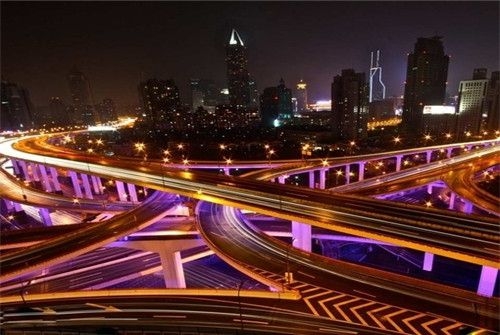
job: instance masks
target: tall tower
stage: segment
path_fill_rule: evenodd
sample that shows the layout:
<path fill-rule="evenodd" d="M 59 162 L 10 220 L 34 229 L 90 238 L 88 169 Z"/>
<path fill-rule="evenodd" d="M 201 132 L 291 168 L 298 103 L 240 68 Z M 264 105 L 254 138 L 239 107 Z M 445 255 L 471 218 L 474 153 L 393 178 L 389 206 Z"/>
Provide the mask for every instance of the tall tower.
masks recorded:
<path fill-rule="evenodd" d="M 249 84 L 250 80 L 250 76 L 248 70 L 248 61 L 246 53 L 246 49 L 239 35 L 234 28 L 231 33 L 230 39 L 226 49 L 226 54 L 227 74 L 229 94 L 229 101 L 231 105 L 242 106 L 247 106 L 250 102 L 250 88 Z"/>
<path fill-rule="evenodd" d="M 140 100 L 143 104 L 144 112 L 146 120 L 158 127 L 165 127 L 165 124 L 172 119 L 172 115 L 180 105 L 179 90 L 173 80 L 160 80 L 153 78 L 140 83 L 138 87 Z"/>
<path fill-rule="evenodd" d="M 440 36 L 435 36 L 430 38 L 418 38 L 414 51 L 408 55 L 408 60 L 405 87 L 402 120 L 402 126 L 405 131 L 411 135 L 420 136 L 422 131 L 423 106 L 428 105 L 442 105 L 445 100 L 446 87 L 449 58 L 444 52 L 443 44 Z"/>
<path fill-rule="evenodd" d="M 89 82 L 85 75 L 75 67 L 73 67 L 67 78 L 74 110 L 76 122 L 81 124 L 88 125 L 96 123 L 96 115 L 95 115 L 93 98 Z"/>
<path fill-rule="evenodd" d="M 332 85 L 332 116 L 334 136 L 338 138 L 347 140 L 358 139 L 365 137 L 367 133 L 368 103 L 368 89 L 366 84 L 365 73 L 357 73 L 352 69 L 343 69 L 340 75 L 335 76 Z"/>
<path fill-rule="evenodd" d="M 307 110 L 307 101 L 308 103 L 307 96 L 307 84 L 301 79 L 297 84 L 296 88 L 297 92 L 297 111 L 300 112 Z"/>
<path fill-rule="evenodd" d="M 380 59 L 380 50 L 377 50 L 376 55 L 375 64 L 374 61 L 374 54 L 372 51 L 371 53 L 370 77 L 369 78 L 369 102 L 381 100 L 385 100 L 386 88 L 382 81 L 382 69 L 379 63 Z M 377 85 L 375 85 L 374 81 L 374 77 L 377 75 L 376 81 Z"/>
<path fill-rule="evenodd" d="M 486 100 L 488 81 L 486 78 L 486 69 L 475 69 L 473 75 L 473 80 L 461 81 L 459 87 L 458 110 L 457 108 L 458 116 L 457 135 L 460 139 L 465 132 L 470 132 L 475 135 L 478 135 L 481 129 L 482 121 L 482 116 L 486 109 Z"/>

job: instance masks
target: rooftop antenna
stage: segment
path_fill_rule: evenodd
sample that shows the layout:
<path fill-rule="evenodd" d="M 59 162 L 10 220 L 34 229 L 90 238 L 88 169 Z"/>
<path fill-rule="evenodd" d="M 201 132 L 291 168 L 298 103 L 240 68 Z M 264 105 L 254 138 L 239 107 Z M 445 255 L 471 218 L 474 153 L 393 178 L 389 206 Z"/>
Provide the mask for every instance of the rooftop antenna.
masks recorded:
<path fill-rule="evenodd" d="M 369 95 L 369 100 L 370 104 L 376 97 L 376 100 L 384 100 L 385 98 L 386 88 L 382 81 L 382 69 L 379 62 L 380 60 L 380 50 L 376 50 L 376 58 L 374 63 L 374 52 L 371 52 L 370 75 L 370 81 L 369 86 L 370 84 Z M 377 79 L 382 89 L 382 93 L 380 98 L 380 91 L 379 94 L 375 97 L 374 98 L 373 91 L 373 79 L 378 72 L 378 74 Z"/>

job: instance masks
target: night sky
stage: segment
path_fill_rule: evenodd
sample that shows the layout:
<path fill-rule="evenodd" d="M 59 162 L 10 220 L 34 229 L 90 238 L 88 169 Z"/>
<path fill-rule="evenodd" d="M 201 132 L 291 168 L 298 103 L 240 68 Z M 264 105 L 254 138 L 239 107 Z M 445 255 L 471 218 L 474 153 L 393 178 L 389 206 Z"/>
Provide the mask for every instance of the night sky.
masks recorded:
<path fill-rule="evenodd" d="M 330 86 L 333 78 L 344 68 L 353 68 L 358 72 L 369 72 L 370 51 L 380 49 L 382 54 L 383 79 L 390 95 L 402 94 L 408 53 L 412 51 L 418 37 L 443 36 L 445 51 L 450 57 L 448 93 L 456 94 L 460 80 L 469 80 L 475 67 L 487 67 L 488 73 L 499 68 L 499 3 L 470 1 L 418 2 L 258 2 L 15 2 L 1 1 L 1 63 L 2 79 L 14 82 L 27 88 L 35 105 L 46 105 L 50 96 L 61 96 L 65 102 L 70 103 L 66 75 L 74 64 L 89 77 L 96 101 L 110 96 L 118 106 L 138 104 L 137 86 L 141 78 L 174 79 L 181 90 L 181 100 L 189 102 L 188 78 L 207 78 L 226 88 L 225 46 L 229 40 L 231 28 L 236 27 L 248 49 L 249 71 L 256 80 L 259 91 L 269 86 L 276 86 L 282 76 L 288 87 L 293 87 L 301 77 L 307 82 L 310 100 L 330 99 Z"/>

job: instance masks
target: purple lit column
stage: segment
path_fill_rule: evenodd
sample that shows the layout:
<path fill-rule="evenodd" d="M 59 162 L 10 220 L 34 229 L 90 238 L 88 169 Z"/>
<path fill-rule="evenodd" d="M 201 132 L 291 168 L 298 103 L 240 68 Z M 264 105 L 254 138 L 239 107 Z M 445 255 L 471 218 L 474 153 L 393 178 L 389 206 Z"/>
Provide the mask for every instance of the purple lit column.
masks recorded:
<path fill-rule="evenodd" d="M 293 246 L 304 251 L 311 252 L 311 225 L 298 222 L 292 221 L 292 242 Z"/>
<path fill-rule="evenodd" d="M 488 297 L 492 297 L 495 287 L 496 280 L 498 275 L 498 269 L 492 267 L 486 266 L 482 266 L 482 268 L 479 283 L 477 290 L 477 294 Z"/>
<path fill-rule="evenodd" d="M 432 152 L 431 150 L 427 151 L 426 152 L 426 162 L 429 163 L 431 162 Z"/>
<path fill-rule="evenodd" d="M 225 175 L 230 175 L 230 168 L 226 168 L 228 167 L 224 168 L 223 169 Z"/>
<path fill-rule="evenodd" d="M 79 198 L 82 198 L 83 196 L 79 183 L 77 175 L 75 171 L 69 171 L 69 175 L 71 179 L 75 193 L 75 196 Z"/>
<path fill-rule="evenodd" d="M 14 173 L 17 177 L 19 175 L 21 171 L 18 164 L 17 160 L 13 159 L 11 159 L 11 161 L 13 168 Z"/>
<path fill-rule="evenodd" d="M 23 175 L 25 180 L 30 181 L 31 181 L 31 178 L 29 172 L 28 174 L 28 170 L 27 165 L 25 161 L 19 161 L 19 164 L 21 168 L 22 172 Z"/>
<path fill-rule="evenodd" d="M 127 201 L 128 194 L 126 193 L 124 183 L 121 181 L 116 180 L 115 182 L 116 188 L 118 195 L 120 201 Z"/>
<path fill-rule="evenodd" d="M 448 209 L 452 210 L 453 209 L 454 209 L 455 204 L 456 194 L 453 192 L 450 193 L 449 204 Z"/>
<path fill-rule="evenodd" d="M 350 182 L 350 165 L 346 165 L 345 170 L 345 176 L 346 184 L 349 184 Z"/>
<path fill-rule="evenodd" d="M 446 149 L 447 155 L 446 154 L 447 158 L 451 158 L 451 156 L 453 148 L 448 148 Z"/>
<path fill-rule="evenodd" d="M 424 255 L 423 270 L 426 271 L 432 271 L 433 266 L 434 254 L 427 252 L 426 251 Z"/>
<path fill-rule="evenodd" d="M 50 171 L 52 178 L 52 182 L 54 185 L 54 189 L 57 191 L 61 191 L 61 189 L 60 184 L 58 180 L 58 176 L 57 171 L 55 167 L 50 167 Z"/>
<path fill-rule="evenodd" d="M 278 179 L 278 183 L 283 184 L 285 183 L 286 176 L 279 176 Z"/>
<path fill-rule="evenodd" d="M 365 162 L 359 162 L 359 179 L 357 180 L 361 181 L 364 180 L 364 174 L 365 166 Z"/>
<path fill-rule="evenodd" d="M 47 192 L 52 192 L 53 190 L 49 180 L 47 172 L 44 165 L 39 164 L 38 166 L 42 179 L 42 184 Z"/>
<path fill-rule="evenodd" d="M 400 171 L 401 169 L 402 155 L 397 155 L 396 158 L 396 172 Z"/>
<path fill-rule="evenodd" d="M 168 249 L 159 253 L 163 270 L 164 279 L 166 288 L 186 288 L 186 286 L 181 256 L 179 251 L 172 251 Z"/>
<path fill-rule="evenodd" d="M 137 203 L 138 201 L 138 199 L 135 184 L 127 183 L 127 189 L 128 189 L 131 201 Z"/>
<path fill-rule="evenodd" d="M 102 194 L 102 190 L 98 183 L 97 179 L 100 179 L 100 177 L 93 175 L 89 176 L 91 177 L 92 186 L 95 194 Z"/>
<path fill-rule="evenodd" d="M 427 192 L 428 194 L 432 194 L 433 190 L 433 184 L 431 183 L 430 182 L 427 186 Z"/>
<path fill-rule="evenodd" d="M 92 191 L 91 190 L 90 183 L 88 177 L 88 175 L 86 174 L 81 173 L 81 177 L 83 184 L 86 198 L 91 199 L 93 199 Z"/>
<path fill-rule="evenodd" d="M 473 213 L 472 212 L 473 205 L 472 204 L 470 201 L 464 199 L 464 213 L 469 214 Z"/>
<path fill-rule="evenodd" d="M 315 187 L 315 175 L 314 171 L 309 171 L 309 188 L 314 189 Z"/>
<path fill-rule="evenodd" d="M 325 189 L 326 183 L 326 173 L 327 169 L 320 169 L 319 172 L 319 188 L 321 189 Z"/>
<path fill-rule="evenodd" d="M 40 180 L 39 173 L 38 175 L 37 168 L 37 164 L 33 163 L 29 163 L 29 167 L 30 166 L 33 178 L 34 181 L 39 182 Z"/>
<path fill-rule="evenodd" d="M 39 208 L 39 214 L 42 221 L 45 226 L 52 226 L 52 222 L 49 211 L 47 208 Z"/>

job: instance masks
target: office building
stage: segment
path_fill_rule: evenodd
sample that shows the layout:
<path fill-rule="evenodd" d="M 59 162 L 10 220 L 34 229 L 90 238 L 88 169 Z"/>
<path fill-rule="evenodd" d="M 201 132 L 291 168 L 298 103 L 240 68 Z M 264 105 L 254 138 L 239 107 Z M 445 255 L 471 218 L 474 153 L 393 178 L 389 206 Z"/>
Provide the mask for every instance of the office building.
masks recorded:
<path fill-rule="evenodd" d="M 260 98 L 260 105 L 261 119 L 264 125 L 269 127 L 276 126 L 280 124 L 288 122 L 293 117 L 293 110 L 291 90 L 285 86 L 284 80 L 280 79 L 279 85 L 275 87 L 271 87 L 265 88 L 263 93 Z"/>
<path fill-rule="evenodd" d="M 229 95 L 229 104 L 237 106 L 247 106 L 250 102 L 250 77 L 248 69 L 248 61 L 246 53 L 246 49 L 241 38 L 235 29 L 233 29 L 230 38 L 229 42 L 226 48 L 226 53 L 227 75 Z"/>
<path fill-rule="evenodd" d="M 307 111 L 307 106 L 308 102 L 307 95 L 307 85 L 302 79 L 297 83 L 296 90 L 297 108 L 297 112 L 300 113 L 306 111 Z"/>
<path fill-rule="evenodd" d="M 173 80 L 161 80 L 153 78 L 139 84 L 139 96 L 143 109 L 144 120 L 151 123 L 160 128 L 164 128 L 173 120 L 173 116 L 179 107 L 180 106 L 179 91 Z"/>
<path fill-rule="evenodd" d="M 34 114 L 34 108 L 30 100 L 29 93 L 26 89 L 14 83 L 2 80 L 1 83 L 1 98 L 0 121 L 0 130 L 21 131 L 26 131 L 32 129 L 34 126 L 33 118 Z"/>
<path fill-rule="evenodd" d="M 489 132 L 495 132 L 500 130 L 500 114 L 499 110 L 500 84 L 500 71 L 493 71 L 488 82 L 488 87 L 486 97 L 486 121 L 484 127 L 484 131 Z"/>
<path fill-rule="evenodd" d="M 407 72 L 406 77 L 402 118 L 402 126 L 404 131 L 416 138 L 422 135 L 422 129 L 423 107 L 426 105 L 443 105 L 445 100 L 447 76 L 449 60 L 449 56 L 445 55 L 442 41 L 440 36 L 436 36 L 429 38 L 418 38 L 413 52 L 408 55 Z"/>
<path fill-rule="evenodd" d="M 116 107 L 113 100 L 109 98 L 106 98 L 96 106 L 97 112 L 102 123 L 103 123 L 116 120 L 118 117 Z"/>
<path fill-rule="evenodd" d="M 368 111 L 368 86 L 366 82 L 365 73 L 357 73 L 352 69 L 343 69 L 340 75 L 335 76 L 331 88 L 331 92 L 332 102 L 331 106 L 332 110 L 332 126 L 335 138 L 348 140 L 365 138 L 367 133 Z"/>
<path fill-rule="evenodd" d="M 74 115 L 73 116 L 77 124 L 86 125 L 92 125 L 99 121 L 94 110 L 94 101 L 89 81 L 85 75 L 74 66 L 67 77 L 72 103 Z"/>
<path fill-rule="evenodd" d="M 479 134 L 482 127 L 483 113 L 486 113 L 486 98 L 488 85 L 488 81 L 486 78 L 486 69 L 475 69 L 474 71 L 472 80 L 461 81 L 459 85 L 458 103 L 457 110 L 457 121 L 456 134 L 457 138 L 464 138 L 464 134 L 468 133 L 476 135 Z"/>
<path fill-rule="evenodd" d="M 201 79 L 193 78 L 190 80 L 191 98 L 191 106 L 193 111 L 197 110 L 199 107 L 206 108 L 214 108 L 217 104 L 221 103 L 219 97 L 219 91 L 215 85 L 214 81 L 207 79 Z"/>

